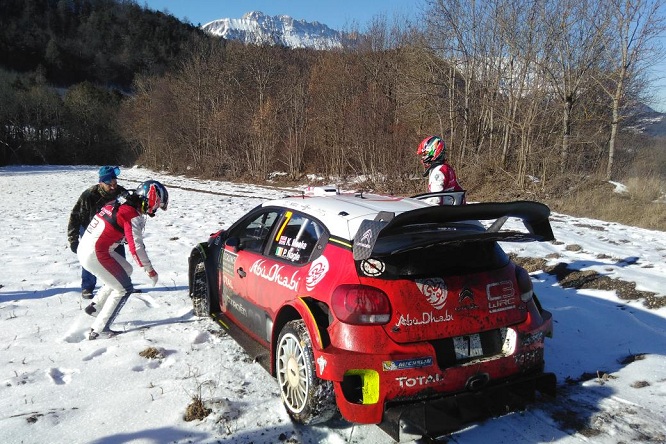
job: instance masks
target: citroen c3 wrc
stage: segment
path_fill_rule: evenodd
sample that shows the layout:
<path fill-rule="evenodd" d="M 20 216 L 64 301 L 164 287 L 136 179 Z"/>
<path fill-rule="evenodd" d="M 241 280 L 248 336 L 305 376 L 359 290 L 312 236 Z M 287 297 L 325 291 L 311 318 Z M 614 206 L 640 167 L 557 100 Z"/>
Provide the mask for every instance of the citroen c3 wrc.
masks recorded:
<path fill-rule="evenodd" d="M 450 433 L 475 420 L 523 408 L 538 392 L 555 396 L 555 375 L 544 371 L 544 340 L 552 335 L 552 315 L 539 304 L 528 272 L 512 262 L 499 243 L 553 240 L 548 207 L 538 202 L 472 203 L 464 205 L 432 205 L 426 202 L 428 194 L 414 198 L 358 193 L 342 193 L 333 187 L 311 188 L 299 195 L 263 202 L 225 230 L 218 231 L 193 249 L 189 258 L 189 287 L 195 315 L 212 317 L 277 379 L 282 400 L 292 420 L 305 425 L 324 422 L 339 414 L 352 423 L 377 424 L 396 441 L 404 434 L 436 435 Z M 514 218 L 522 222 L 519 229 L 505 229 L 505 221 Z"/>

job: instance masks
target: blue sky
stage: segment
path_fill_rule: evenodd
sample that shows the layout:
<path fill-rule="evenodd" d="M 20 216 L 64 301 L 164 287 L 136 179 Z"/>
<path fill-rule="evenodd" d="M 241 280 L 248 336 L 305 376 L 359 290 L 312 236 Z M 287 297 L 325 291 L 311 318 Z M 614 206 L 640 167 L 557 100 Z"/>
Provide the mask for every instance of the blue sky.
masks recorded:
<path fill-rule="evenodd" d="M 317 21 L 337 30 L 342 30 L 356 23 L 361 30 L 374 18 L 380 15 L 385 15 L 387 19 L 391 19 L 394 15 L 414 17 L 423 9 L 424 0 L 247 0 L 137 0 L 138 4 L 157 11 L 168 12 L 181 20 L 190 22 L 195 25 L 207 23 L 220 18 L 241 18 L 246 12 L 259 11 L 269 15 L 288 15 L 295 19 L 304 20 L 311 22 Z"/>

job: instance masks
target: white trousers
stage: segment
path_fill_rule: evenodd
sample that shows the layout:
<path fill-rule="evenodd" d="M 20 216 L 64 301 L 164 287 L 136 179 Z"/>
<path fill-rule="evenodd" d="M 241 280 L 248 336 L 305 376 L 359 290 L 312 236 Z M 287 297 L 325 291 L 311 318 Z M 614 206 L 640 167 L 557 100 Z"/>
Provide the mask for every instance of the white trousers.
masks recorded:
<path fill-rule="evenodd" d="M 82 266 L 93 274 L 104 283 L 92 300 L 98 313 L 91 327 L 94 332 L 99 333 L 109 328 L 124 305 L 128 297 L 133 291 L 133 286 L 130 277 L 133 269 L 129 262 L 112 248 L 107 252 L 97 252 L 92 248 L 82 248 L 81 244 L 77 253 Z"/>

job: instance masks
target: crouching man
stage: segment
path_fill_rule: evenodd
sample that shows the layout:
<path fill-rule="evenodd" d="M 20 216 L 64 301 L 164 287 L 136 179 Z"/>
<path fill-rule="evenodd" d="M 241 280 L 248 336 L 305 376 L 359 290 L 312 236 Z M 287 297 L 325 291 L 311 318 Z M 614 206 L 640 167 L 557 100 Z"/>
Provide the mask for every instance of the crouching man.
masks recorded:
<path fill-rule="evenodd" d="M 88 340 L 94 340 L 104 333 L 115 333 L 110 327 L 130 295 L 134 290 L 131 278 L 132 266 L 126 259 L 114 250 L 123 240 L 127 243 L 129 250 L 137 265 L 145 270 L 155 286 L 158 280 L 158 275 L 152 265 L 145 248 L 143 240 L 143 233 L 145 226 L 145 215 L 153 217 L 158 209 L 166 210 L 169 201 L 167 189 L 160 183 L 152 180 L 144 182 L 134 191 L 104 206 L 95 216 L 88 226 L 79 243 L 77 254 L 82 266 L 104 283 L 93 299 L 90 305 L 85 308 L 87 314 L 97 316 L 90 329 Z"/>

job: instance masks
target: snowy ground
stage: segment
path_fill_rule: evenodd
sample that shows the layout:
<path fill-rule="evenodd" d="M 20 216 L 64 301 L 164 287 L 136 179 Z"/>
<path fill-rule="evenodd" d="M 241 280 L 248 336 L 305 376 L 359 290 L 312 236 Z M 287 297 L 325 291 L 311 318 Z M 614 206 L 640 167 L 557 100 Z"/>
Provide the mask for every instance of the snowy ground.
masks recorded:
<path fill-rule="evenodd" d="M 81 310 L 87 303 L 80 298 L 79 266 L 65 239 L 68 214 L 82 190 L 96 182 L 97 168 L 89 167 L 0 167 L 0 194 L 2 262 L 0 282 L 0 443 L 255 443 L 383 443 L 391 440 L 375 426 L 353 426 L 341 421 L 326 426 L 298 427 L 291 423 L 281 403 L 275 381 L 210 320 L 193 318 L 187 287 L 187 257 L 192 247 L 266 198 L 284 195 L 287 190 L 172 177 L 138 168 L 122 170 L 119 183 L 131 189 L 147 178 L 161 180 L 170 190 L 169 210 L 146 222 L 146 247 L 161 280 L 154 289 L 140 269 L 135 270 L 135 284 L 148 292 L 131 297 L 114 326 L 127 332 L 114 338 L 92 341 L 83 339 L 91 321 Z M 563 289 L 552 274 L 537 270 L 532 275 L 541 303 L 554 314 L 555 336 L 546 343 L 546 368 L 557 375 L 559 395 L 555 401 L 542 400 L 527 410 L 486 421 L 439 440 L 460 443 L 575 443 L 666 442 L 666 308 L 648 310 L 641 300 L 621 300 L 614 291 Z M 544 258 L 549 266 L 562 261 L 572 269 L 593 270 L 610 277 L 637 283 L 637 289 L 666 297 L 666 233 L 556 214 L 551 218 L 558 243 L 506 245 L 506 249 L 523 257 Z M 201 397 L 213 412 L 204 420 L 187 422 L 182 418 L 193 397 Z M 139 354 L 153 346 L 160 354 L 151 360 Z"/>

